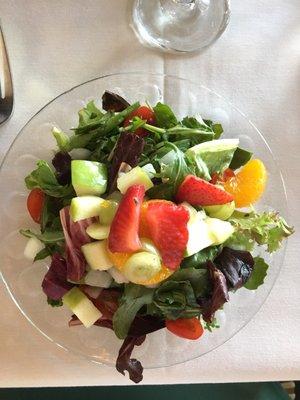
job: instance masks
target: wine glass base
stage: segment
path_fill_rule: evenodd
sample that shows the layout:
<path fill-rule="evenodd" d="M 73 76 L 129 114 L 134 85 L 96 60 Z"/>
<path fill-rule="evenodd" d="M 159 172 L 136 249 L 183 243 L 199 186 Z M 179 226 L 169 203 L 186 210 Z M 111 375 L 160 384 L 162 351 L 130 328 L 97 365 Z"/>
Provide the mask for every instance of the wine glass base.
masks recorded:
<path fill-rule="evenodd" d="M 206 48 L 216 41 L 224 31 L 229 21 L 230 13 L 229 4 L 229 0 L 197 0 L 193 2 L 185 1 L 187 2 L 172 0 L 135 0 L 133 5 L 132 24 L 133 29 L 140 42 L 145 46 L 157 48 L 163 51 L 174 53 L 184 53 L 200 51 Z"/>

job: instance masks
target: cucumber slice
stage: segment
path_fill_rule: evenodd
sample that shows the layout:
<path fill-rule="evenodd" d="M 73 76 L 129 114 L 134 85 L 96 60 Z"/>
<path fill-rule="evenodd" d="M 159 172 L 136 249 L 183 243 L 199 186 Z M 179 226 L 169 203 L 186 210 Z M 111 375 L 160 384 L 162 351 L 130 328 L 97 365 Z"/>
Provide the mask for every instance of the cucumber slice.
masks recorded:
<path fill-rule="evenodd" d="M 38 252 L 44 248 L 44 246 L 42 242 L 38 239 L 35 237 L 33 237 L 28 240 L 24 250 L 24 256 L 29 260 L 33 261 Z"/>
<path fill-rule="evenodd" d="M 99 215 L 101 209 L 101 205 L 105 200 L 101 198 L 96 196 L 82 196 L 80 197 L 76 197 L 71 200 L 70 215 L 73 221 L 76 222 L 80 220 L 88 218 L 95 217 Z"/>
<path fill-rule="evenodd" d="M 111 284 L 112 280 L 112 279 L 111 275 L 104 271 L 92 270 L 90 270 L 86 275 L 84 278 L 84 283 L 87 285 L 94 286 L 102 288 L 109 288 Z"/>
<path fill-rule="evenodd" d="M 222 205 L 218 205 L 208 206 L 203 207 L 205 211 L 209 216 L 213 218 L 217 218 L 221 220 L 227 220 L 233 213 L 235 209 L 235 202 L 233 201 Z"/>
<path fill-rule="evenodd" d="M 68 292 L 63 296 L 62 301 L 63 299 L 63 304 L 67 306 L 78 318 L 83 324 L 87 328 L 93 325 L 102 315 L 101 313 L 88 298 L 83 292 L 76 287 L 74 287 Z"/>
<path fill-rule="evenodd" d="M 232 235 L 234 231 L 234 227 L 230 224 L 230 222 L 219 220 L 221 219 L 207 217 L 205 221 L 208 226 L 211 235 L 213 236 L 214 240 L 214 245 L 222 244 L 223 243 Z"/>
<path fill-rule="evenodd" d="M 161 267 L 161 262 L 159 256 L 144 251 L 144 252 L 135 253 L 126 262 L 123 270 L 124 274 L 128 280 L 132 282 L 137 284 L 141 284 L 146 281 L 152 278 L 160 271 Z"/>
<path fill-rule="evenodd" d="M 99 212 L 99 219 L 102 225 L 110 225 L 112 222 L 117 210 L 118 206 L 119 205 L 117 201 L 113 200 L 105 200 L 102 204 L 100 209 Z"/>
<path fill-rule="evenodd" d="M 154 186 L 151 180 L 148 175 L 141 167 L 137 166 L 130 171 L 124 174 L 121 174 L 117 180 L 117 186 L 121 193 L 124 194 L 127 190 L 127 189 L 133 185 L 138 184 L 142 185 L 146 188 L 144 189 L 147 190 Z"/>
<path fill-rule="evenodd" d="M 102 240 L 104 241 L 99 241 L 88 243 L 82 246 L 81 249 L 83 253 L 88 264 L 92 270 L 107 270 L 113 266 L 113 264 L 109 257 L 107 250 L 107 244 L 106 240 Z"/>
<path fill-rule="evenodd" d="M 94 161 L 80 160 L 72 160 L 71 165 L 72 184 L 78 196 L 89 195 L 100 195 L 105 193 L 107 185 L 107 169 L 105 164 Z"/>
<path fill-rule="evenodd" d="M 110 227 L 110 226 L 99 224 L 101 223 L 94 223 L 87 227 L 86 231 L 89 236 L 94 239 L 99 240 L 107 239 L 109 235 Z"/>

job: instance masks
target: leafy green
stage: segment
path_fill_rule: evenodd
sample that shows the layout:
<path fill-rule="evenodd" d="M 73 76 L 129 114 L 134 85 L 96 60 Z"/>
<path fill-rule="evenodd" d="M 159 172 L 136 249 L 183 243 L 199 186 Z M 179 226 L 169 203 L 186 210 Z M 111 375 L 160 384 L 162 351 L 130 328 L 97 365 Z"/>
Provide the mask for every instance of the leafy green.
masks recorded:
<path fill-rule="evenodd" d="M 97 136 L 104 136 L 119 126 L 124 120 L 126 118 L 135 110 L 139 107 L 139 102 L 137 102 L 130 106 L 129 106 L 124 110 L 118 113 L 116 113 L 109 111 L 104 114 L 99 115 L 94 118 L 90 119 L 86 119 L 82 117 L 77 128 L 75 128 L 75 134 L 79 135 L 84 134 L 91 131 L 97 131 Z"/>
<path fill-rule="evenodd" d="M 70 139 L 68 135 L 59 129 L 55 127 L 53 127 L 52 132 L 53 135 L 56 140 L 58 148 L 62 151 L 69 151 L 70 149 Z"/>
<path fill-rule="evenodd" d="M 174 320 L 180 318 L 191 318 L 200 315 L 200 308 L 196 301 L 196 298 L 191 283 L 188 281 L 179 281 L 169 280 L 162 283 L 155 291 L 153 298 L 153 303 L 147 309 L 148 313 L 156 315 L 157 314 L 161 315 L 165 318 Z"/>
<path fill-rule="evenodd" d="M 209 291 L 211 290 L 210 283 L 209 273 L 207 268 L 200 269 L 192 268 L 188 268 L 184 269 L 180 269 L 175 272 L 167 281 L 189 281 L 193 289 L 196 298 L 200 297 L 204 297 L 208 295 Z"/>
<path fill-rule="evenodd" d="M 63 231 L 49 231 L 42 233 L 36 233 L 30 230 L 31 229 L 24 230 L 26 229 L 21 229 L 20 232 L 24 237 L 30 238 L 34 237 L 38 239 L 42 242 L 47 244 L 48 243 L 56 243 L 64 240 L 64 236 Z"/>
<path fill-rule="evenodd" d="M 212 130 L 209 126 L 204 123 L 199 122 L 195 117 L 188 117 L 188 116 L 184 118 L 183 119 L 181 122 L 182 125 L 188 128 L 197 129 L 201 129 L 206 131 L 211 132 Z"/>
<path fill-rule="evenodd" d="M 209 330 L 207 331 L 212 332 L 214 328 L 215 329 L 221 328 L 220 327 L 220 326 L 217 321 L 215 317 L 214 317 L 212 321 L 213 322 L 205 321 L 204 324 L 204 329 Z"/>
<path fill-rule="evenodd" d="M 157 199 L 172 200 L 174 193 L 174 187 L 172 184 L 166 183 L 167 184 L 162 183 L 160 184 L 155 185 L 147 191 L 147 196 L 151 199 Z"/>
<path fill-rule="evenodd" d="M 45 193 L 51 196 L 56 197 L 66 197 L 71 196 L 75 193 L 71 185 L 66 185 L 64 186 L 59 184 L 56 177 L 54 172 L 46 161 L 41 160 L 37 162 L 37 169 L 33 170 L 25 179 L 26 187 L 30 190 L 36 188 L 40 188 Z"/>
<path fill-rule="evenodd" d="M 177 119 L 175 115 L 169 106 L 165 104 L 158 102 L 154 108 L 153 106 L 154 115 L 155 113 L 156 122 L 159 127 L 166 128 L 170 128 L 177 125 Z"/>
<path fill-rule="evenodd" d="M 238 147 L 235 152 L 231 161 L 229 168 L 233 170 L 237 169 L 246 164 L 251 158 L 253 153 L 250 152 Z"/>
<path fill-rule="evenodd" d="M 244 285 L 244 287 L 250 290 L 254 290 L 256 289 L 264 283 L 264 280 L 267 274 L 267 269 L 268 271 L 269 266 L 264 260 L 263 258 L 259 257 L 254 257 L 255 265 L 254 263 L 254 268 L 248 280 Z"/>
<path fill-rule="evenodd" d="M 130 283 L 125 285 L 125 289 L 123 294 L 121 298 L 119 306 L 113 317 L 113 328 L 115 333 L 118 338 L 123 339 L 127 336 L 128 332 L 133 321 L 136 315 L 143 306 L 151 303 L 153 298 L 153 294 L 154 290 L 147 288 L 143 286 Z"/>
<path fill-rule="evenodd" d="M 53 307 L 58 307 L 63 306 L 63 302 L 62 299 L 56 300 L 50 299 L 52 298 L 47 297 L 47 303 Z"/>
<path fill-rule="evenodd" d="M 204 266 L 208 260 L 213 261 L 215 257 L 216 257 L 220 250 L 220 246 L 213 246 L 202 250 L 195 254 L 189 257 L 183 259 L 183 260 L 181 264 L 181 268 L 200 268 Z"/>
<path fill-rule="evenodd" d="M 255 242 L 259 245 L 266 245 L 268 252 L 272 253 L 279 248 L 283 239 L 291 235 L 294 231 L 279 214 L 273 211 L 265 212 L 259 214 L 254 211 L 247 213 L 235 211 L 228 221 L 233 224 L 235 228 L 235 232 L 226 243 L 226 246 L 233 248 L 251 251 L 254 247 Z"/>
<path fill-rule="evenodd" d="M 96 106 L 94 102 L 95 101 L 89 101 L 86 106 L 78 112 L 79 118 L 79 127 L 85 126 L 87 124 L 93 119 L 98 118 L 100 118 L 105 114 L 99 110 Z"/>
<path fill-rule="evenodd" d="M 44 248 L 37 253 L 34 259 L 34 262 L 40 260 L 44 259 L 51 255 L 51 253 L 47 247 Z"/>

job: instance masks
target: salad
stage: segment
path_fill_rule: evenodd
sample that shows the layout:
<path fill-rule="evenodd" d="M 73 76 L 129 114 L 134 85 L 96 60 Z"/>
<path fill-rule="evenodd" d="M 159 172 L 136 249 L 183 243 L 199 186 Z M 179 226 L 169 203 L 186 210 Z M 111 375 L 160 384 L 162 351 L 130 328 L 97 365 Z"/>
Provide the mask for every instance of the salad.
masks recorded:
<path fill-rule="evenodd" d="M 91 100 L 79 113 L 79 123 L 70 136 L 56 127 L 51 130 L 58 147 L 50 165 L 44 160 L 38 161 L 37 166 L 24 180 L 29 191 L 27 207 L 32 219 L 40 226 L 37 230 L 22 229 L 20 233 L 29 238 L 24 253 L 27 258 L 35 261 L 50 257 L 51 263 L 42 283 L 45 299 L 53 307 L 67 307 L 73 313 L 68 326 L 84 325 L 87 329 L 93 325 L 112 329 L 117 337 L 123 340 L 116 362 L 116 369 L 124 375 L 127 369 L 131 381 L 138 382 L 142 380 L 143 367 L 139 361 L 131 357 L 134 347 L 142 344 L 147 334 L 164 328 L 185 340 L 195 340 L 219 327 L 214 313 L 230 300 L 229 293 L 242 288 L 255 291 L 264 281 L 269 267 L 261 255 L 265 252 L 274 253 L 293 230 L 276 211 L 257 212 L 253 206 L 262 196 L 267 183 L 267 170 L 262 161 L 254 158 L 250 152 L 239 147 L 239 139 L 222 139 L 222 125 L 200 117 L 185 117 L 180 121 L 167 104 L 158 103 L 153 107 L 138 103 L 130 104 L 117 94 L 107 91 L 102 96 L 102 111 Z"/>

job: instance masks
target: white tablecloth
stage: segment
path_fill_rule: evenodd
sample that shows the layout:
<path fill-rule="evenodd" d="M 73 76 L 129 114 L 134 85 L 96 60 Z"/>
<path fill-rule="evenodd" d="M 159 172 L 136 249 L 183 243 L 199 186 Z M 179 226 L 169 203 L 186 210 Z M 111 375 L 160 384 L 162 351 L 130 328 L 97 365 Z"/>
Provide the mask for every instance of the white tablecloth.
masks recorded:
<path fill-rule="evenodd" d="M 272 148 L 287 184 L 290 212 L 290 221 L 299 231 L 290 239 L 283 269 L 267 301 L 253 320 L 237 335 L 221 347 L 197 360 L 170 368 L 145 371 L 143 384 L 202 382 L 225 382 L 300 379 L 300 271 L 299 266 L 300 224 L 299 202 L 300 192 L 300 85 L 300 0 L 232 0 L 232 18 L 227 31 L 215 45 L 203 54 L 182 57 L 163 54 L 143 47 L 137 41 L 128 25 L 129 4 L 124 0 L 0 0 L 0 12 L 10 57 L 15 89 L 15 113 L 8 123 L 0 127 L 0 152 L 1 158 L 22 126 L 41 106 L 60 93 L 85 80 L 108 73 L 122 71 L 153 71 L 175 74 L 201 82 L 225 96 L 244 111 L 264 134 Z M 128 384 L 128 380 L 109 367 L 96 365 L 61 350 L 41 336 L 25 319 L 16 308 L 0 281 L 0 356 L 1 362 L 0 387 L 35 386 L 104 385 Z"/>

